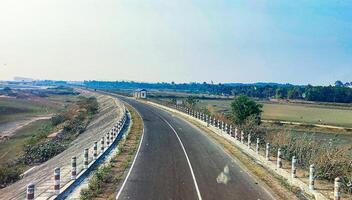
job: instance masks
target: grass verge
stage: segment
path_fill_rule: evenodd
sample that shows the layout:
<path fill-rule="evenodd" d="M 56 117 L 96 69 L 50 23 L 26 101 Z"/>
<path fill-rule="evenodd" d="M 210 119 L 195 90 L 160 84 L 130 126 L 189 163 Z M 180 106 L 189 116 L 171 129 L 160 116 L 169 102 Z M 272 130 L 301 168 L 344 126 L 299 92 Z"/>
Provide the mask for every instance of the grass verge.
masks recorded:
<path fill-rule="evenodd" d="M 134 156 L 138 148 L 140 140 L 142 136 L 143 128 L 143 123 L 141 118 L 137 112 L 132 106 L 126 105 L 131 114 L 132 120 L 132 125 L 129 133 L 125 141 L 121 140 L 119 146 L 118 145 L 119 150 L 117 154 L 106 164 L 99 168 L 93 175 L 89 181 L 88 188 L 82 190 L 80 194 L 80 200 L 87 200 L 98 199 L 100 200 L 111 199 L 111 200 L 116 198 L 117 188 L 120 184 L 124 177 L 124 173 L 130 166 L 132 162 Z"/>

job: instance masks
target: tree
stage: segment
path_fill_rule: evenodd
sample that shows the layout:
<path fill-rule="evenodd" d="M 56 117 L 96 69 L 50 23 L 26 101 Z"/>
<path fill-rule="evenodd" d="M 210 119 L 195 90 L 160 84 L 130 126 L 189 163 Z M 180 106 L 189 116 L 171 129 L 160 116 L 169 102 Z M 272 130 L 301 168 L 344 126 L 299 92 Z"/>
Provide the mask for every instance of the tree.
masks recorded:
<path fill-rule="evenodd" d="M 276 98 L 281 99 L 285 99 L 287 96 L 287 89 L 285 88 L 280 88 L 276 89 L 276 96 L 275 94 Z"/>
<path fill-rule="evenodd" d="M 236 124 L 243 125 L 246 121 L 247 120 L 251 118 L 252 120 L 255 119 L 255 124 L 260 124 L 262 109 L 262 105 L 258 104 L 247 96 L 245 95 L 239 95 L 231 104 L 231 112 L 233 119 L 233 120 Z"/>
<path fill-rule="evenodd" d="M 344 86 L 343 82 L 339 80 L 338 80 L 336 81 L 335 82 L 335 86 L 339 87 Z"/>
<path fill-rule="evenodd" d="M 193 96 L 188 96 L 186 99 L 186 103 L 190 108 L 194 109 L 196 105 L 199 101 L 198 99 L 197 99 Z"/>
<path fill-rule="evenodd" d="M 299 88 L 295 87 L 293 88 L 288 90 L 287 94 L 287 98 L 290 99 L 299 99 L 300 97 L 300 93 Z"/>

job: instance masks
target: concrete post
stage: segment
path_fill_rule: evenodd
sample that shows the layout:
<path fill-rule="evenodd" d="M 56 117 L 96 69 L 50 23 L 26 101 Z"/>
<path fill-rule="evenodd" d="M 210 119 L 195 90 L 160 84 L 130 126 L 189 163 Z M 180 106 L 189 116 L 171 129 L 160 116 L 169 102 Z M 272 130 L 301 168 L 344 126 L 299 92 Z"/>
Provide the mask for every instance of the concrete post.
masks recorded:
<path fill-rule="evenodd" d="M 54 191 L 55 195 L 59 195 L 60 193 L 60 168 L 56 167 L 58 168 L 55 168 L 54 173 Z"/>
<path fill-rule="evenodd" d="M 340 200 L 341 198 L 341 187 L 342 183 L 341 178 L 337 177 L 336 179 L 335 177 L 334 188 L 334 200 Z"/>
<path fill-rule="evenodd" d="M 237 140 L 238 140 L 237 136 L 238 138 L 238 130 L 236 126 L 235 131 L 235 136 L 234 136 L 236 141 Z"/>
<path fill-rule="evenodd" d="M 259 150 L 260 146 L 259 147 L 260 140 L 261 139 L 257 138 L 256 143 L 256 153 L 259 154 Z"/>
<path fill-rule="evenodd" d="M 224 125 L 225 127 L 224 121 L 221 121 L 221 129 L 220 127 L 221 131 L 224 131 Z"/>
<path fill-rule="evenodd" d="M 107 147 L 108 149 L 110 142 L 110 138 L 108 132 L 106 136 L 106 141 Z"/>
<path fill-rule="evenodd" d="M 270 154 L 270 143 L 266 143 L 266 149 L 265 156 L 267 161 L 271 160 L 270 159 L 269 152 Z"/>
<path fill-rule="evenodd" d="M 87 147 L 85 150 L 84 148 L 84 169 L 87 169 L 88 168 L 89 160 L 89 156 L 88 158 L 89 154 L 89 151 Z"/>
<path fill-rule="evenodd" d="M 115 139 L 117 135 L 117 131 L 116 128 L 113 128 L 113 136 Z"/>
<path fill-rule="evenodd" d="M 315 189 L 314 185 L 315 181 L 315 166 L 313 163 L 311 166 L 310 164 L 310 168 L 309 181 L 309 188 L 310 190 L 314 190 Z"/>
<path fill-rule="evenodd" d="M 102 137 L 101 140 L 101 153 L 105 152 L 104 151 L 104 137 Z"/>
<path fill-rule="evenodd" d="M 217 120 L 217 128 L 221 129 L 220 124 L 220 120 Z"/>
<path fill-rule="evenodd" d="M 97 142 L 94 142 L 93 149 L 93 157 L 96 161 L 97 158 L 98 153 L 97 155 L 97 149 L 98 147 Z"/>
<path fill-rule="evenodd" d="M 247 136 L 247 141 L 248 139 L 247 144 L 248 147 L 250 150 L 251 146 L 251 135 L 250 132 Z"/>
<path fill-rule="evenodd" d="M 241 143 L 244 144 L 244 133 L 245 132 L 241 131 Z"/>
<path fill-rule="evenodd" d="M 33 183 L 29 183 L 31 184 L 27 185 L 26 198 L 26 200 L 34 200 L 34 195 L 35 185 Z"/>
<path fill-rule="evenodd" d="M 71 180 L 75 180 L 77 175 L 77 159 L 75 156 L 71 158 Z"/>
<path fill-rule="evenodd" d="M 281 148 L 278 148 L 277 161 L 277 168 L 282 168 L 282 153 Z"/>
<path fill-rule="evenodd" d="M 109 132 L 110 136 L 111 143 L 113 143 L 114 139 L 113 134 L 111 131 Z"/>
<path fill-rule="evenodd" d="M 293 156 L 292 159 L 292 164 L 291 168 L 292 174 L 292 178 L 296 178 L 297 176 L 296 177 L 297 167 L 297 160 L 295 156 Z"/>
<path fill-rule="evenodd" d="M 230 125 L 230 128 L 229 133 L 231 137 L 233 134 L 233 127 L 234 126 Z"/>
<path fill-rule="evenodd" d="M 228 124 L 225 124 L 225 133 L 228 134 Z"/>

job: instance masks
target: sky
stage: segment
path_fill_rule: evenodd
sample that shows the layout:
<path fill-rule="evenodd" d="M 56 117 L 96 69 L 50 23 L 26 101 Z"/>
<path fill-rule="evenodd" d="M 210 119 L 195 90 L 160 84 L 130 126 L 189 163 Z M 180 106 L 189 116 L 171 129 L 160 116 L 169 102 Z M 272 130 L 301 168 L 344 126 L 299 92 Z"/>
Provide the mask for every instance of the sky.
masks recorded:
<path fill-rule="evenodd" d="M 14 76 L 29 77 L 36 79 L 93 80 L 129 80 L 149 82 L 211 82 L 271 82 L 322 85 L 332 84 L 337 80 L 352 81 L 352 1 L 344 0 L 180 0 L 98 0 L 0 0 L 0 80 L 11 80 Z"/>

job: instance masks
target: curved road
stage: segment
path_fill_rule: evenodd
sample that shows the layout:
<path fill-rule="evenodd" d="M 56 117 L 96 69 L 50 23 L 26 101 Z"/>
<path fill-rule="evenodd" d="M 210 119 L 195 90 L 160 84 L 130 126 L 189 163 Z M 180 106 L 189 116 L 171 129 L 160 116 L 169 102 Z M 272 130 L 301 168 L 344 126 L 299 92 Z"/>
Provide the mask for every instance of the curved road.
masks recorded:
<path fill-rule="evenodd" d="M 206 200 L 210 199 L 223 200 L 229 199 L 248 200 L 269 200 L 274 198 L 249 175 L 241 169 L 241 167 L 216 144 L 201 132 L 201 130 L 181 119 L 163 110 L 127 98 L 119 97 L 133 106 L 139 111 L 144 121 L 145 129 L 143 140 L 137 157 L 131 172 L 116 198 L 121 199 L 187 199 L 202 199 Z"/>

